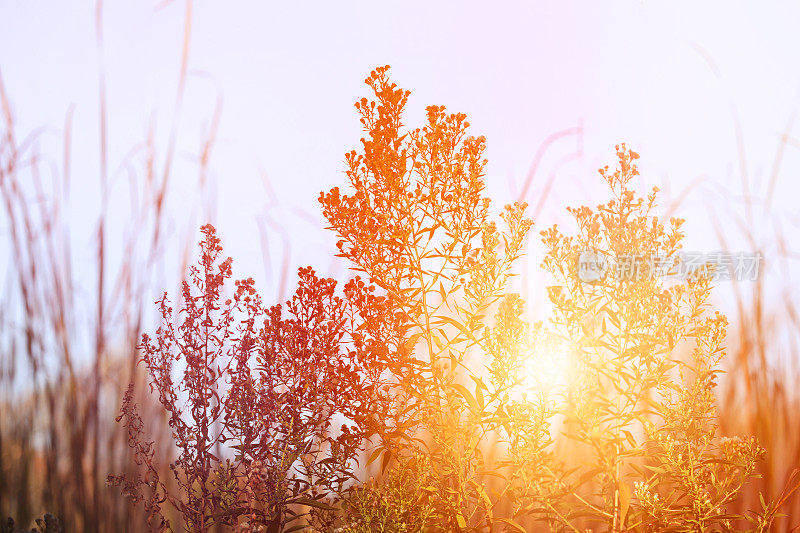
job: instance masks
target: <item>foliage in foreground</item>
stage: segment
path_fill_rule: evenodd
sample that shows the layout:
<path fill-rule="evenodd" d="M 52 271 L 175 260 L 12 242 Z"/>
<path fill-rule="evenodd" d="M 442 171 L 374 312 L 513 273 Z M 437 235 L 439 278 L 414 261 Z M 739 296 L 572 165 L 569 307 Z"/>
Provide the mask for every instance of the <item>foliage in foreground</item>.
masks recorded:
<path fill-rule="evenodd" d="M 212 226 L 203 226 L 200 265 L 192 269 L 190 282 L 185 282 L 177 315 L 165 294 L 159 305 L 163 323 L 153 339 L 144 334 L 141 347 L 151 386 L 167 414 L 178 456 L 169 464 L 177 488 L 173 491 L 159 471 L 154 445 L 144 437 L 144 424 L 128 391 L 120 415 L 143 473 L 137 477 L 109 476 L 136 503 L 143 502 L 148 512 L 150 528 L 167 531 L 173 528 L 162 507 L 165 503 L 180 513 L 183 526 L 189 531 L 206 531 L 215 526 L 236 526 L 243 531 L 262 524 L 269 531 L 284 531 L 302 516 L 293 507 L 329 508 L 320 498 L 339 493 L 355 478 L 353 464 L 365 434 L 381 408 L 381 387 L 384 372 L 398 364 L 389 357 L 402 331 L 402 319 L 392 313 L 391 299 L 373 294 L 372 287 L 355 278 L 345 286 L 343 298 L 335 293 L 335 281 L 319 279 L 311 269 L 301 269 L 298 289 L 284 311 L 280 305 L 264 309 L 251 280 L 238 281 L 231 299 L 222 292 L 231 274 L 231 258 L 220 261 L 221 245 Z M 350 421 L 337 431 L 331 426 L 336 419 Z"/>
<path fill-rule="evenodd" d="M 377 69 L 366 80 L 377 100 L 361 99 L 356 105 L 366 132 L 361 149 L 347 154 L 348 192 L 336 188 L 320 196 L 323 212 L 338 239 L 339 252 L 370 280 L 351 279 L 338 294 L 335 281 L 317 278 L 311 269 L 301 269 L 298 290 L 285 307 L 264 308 L 250 280 L 238 282 L 231 298 L 225 297 L 232 261 L 221 259 L 221 245 L 211 226 L 204 226 L 200 263 L 184 286 L 177 312 L 164 296 L 160 303 L 162 326 L 140 346 L 150 382 L 168 416 L 178 456 L 170 463 L 174 484 L 162 478 L 155 453 L 129 393 L 121 416 L 142 471 L 138 476 L 110 476 L 136 502 L 145 503 L 153 529 L 287 531 L 312 528 L 353 532 L 392 531 L 624 531 L 713 531 L 768 530 L 778 511 L 771 502 L 743 517 L 727 512 L 764 451 L 751 439 L 724 439 L 717 433 L 714 389 L 723 353 L 726 319 L 710 309 L 711 272 L 704 268 L 685 278 L 656 276 L 654 258 L 669 269 L 679 268 L 680 220 L 662 221 L 655 215 L 657 191 L 639 199 L 633 188 L 638 155 L 620 145 L 617 170 L 601 169 L 613 197 L 607 204 L 570 210 L 579 230 L 571 237 L 554 227 L 541 234 L 549 250 L 542 266 L 552 275 L 553 318 L 543 325 L 525 322 L 523 299 L 505 291 L 532 222 L 524 217 L 525 204 L 506 206 L 499 225 L 489 217 L 490 201 L 483 196 L 484 138 L 468 136 L 466 117 L 432 105 L 424 127 L 407 131 L 401 121 L 409 93 L 389 82 L 386 67 Z M 635 270 L 612 268 L 589 284 L 580 279 L 576 257 L 587 251 L 613 265 L 633 257 Z M 547 369 L 560 364 L 570 370 L 558 387 Z M 367 469 L 377 470 L 376 477 L 364 483 Z"/>
<path fill-rule="evenodd" d="M 30 529 L 22 528 L 18 527 L 14 519 L 9 518 L 2 524 L 0 524 L 0 533 L 62 533 L 63 529 L 59 520 L 51 514 L 47 513 L 42 518 L 38 518 L 34 521 L 36 525 Z"/>

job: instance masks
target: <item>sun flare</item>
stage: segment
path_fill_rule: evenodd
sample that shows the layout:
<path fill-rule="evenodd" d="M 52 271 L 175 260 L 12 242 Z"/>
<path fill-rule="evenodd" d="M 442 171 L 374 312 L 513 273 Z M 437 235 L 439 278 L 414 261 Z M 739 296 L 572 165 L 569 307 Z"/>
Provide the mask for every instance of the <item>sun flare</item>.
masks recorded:
<path fill-rule="evenodd" d="M 519 384 L 517 388 L 519 394 L 524 397 L 535 396 L 543 396 L 551 399 L 555 396 L 563 395 L 569 385 L 570 368 L 569 359 L 569 352 L 566 346 L 550 341 L 543 343 L 530 351 L 524 359 L 519 369 Z"/>

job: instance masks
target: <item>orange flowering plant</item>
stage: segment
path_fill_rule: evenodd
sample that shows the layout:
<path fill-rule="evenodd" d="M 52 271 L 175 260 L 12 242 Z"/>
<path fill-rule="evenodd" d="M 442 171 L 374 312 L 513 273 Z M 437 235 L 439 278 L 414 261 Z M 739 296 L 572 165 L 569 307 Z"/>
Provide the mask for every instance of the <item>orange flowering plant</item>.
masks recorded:
<path fill-rule="evenodd" d="M 337 187 L 320 197 L 323 213 L 339 237 L 338 249 L 354 266 L 400 303 L 409 319 L 406 347 L 414 351 L 412 374 L 397 376 L 395 417 L 370 457 L 382 457 L 383 467 L 392 462 L 401 473 L 423 460 L 427 466 L 423 508 L 415 507 L 420 527 L 454 531 L 475 527 L 492 527 L 495 505 L 488 492 L 487 479 L 497 472 L 487 463 L 485 452 L 509 418 L 503 406 L 511 407 L 510 395 L 516 384 L 513 367 L 521 365 L 520 336 L 520 299 L 503 293 L 532 221 L 524 217 L 525 204 L 508 205 L 501 214 L 502 230 L 489 216 L 490 200 L 484 196 L 485 138 L 467 135 L 469 125 L 464 114 L 448 114 L 443 106 L 428 106 L 425 126 L 407 131 L 401 122 L 409 93 L 387 80 L 388 66 L 374 70 L 366 81 L 375 93 L 376 101 L 363 98 L 355 104 L 367 135 L 362 141 L 362 150 L 347 153 L 347 174 L 352 192 L 343 195 Z M 382 510 L 378 524 L 370 517 L 360 517 L 365 532 L 398 520 L 391 509 Z M 499 305 L 499 320 L 493 329 L 492 311 Z"/>

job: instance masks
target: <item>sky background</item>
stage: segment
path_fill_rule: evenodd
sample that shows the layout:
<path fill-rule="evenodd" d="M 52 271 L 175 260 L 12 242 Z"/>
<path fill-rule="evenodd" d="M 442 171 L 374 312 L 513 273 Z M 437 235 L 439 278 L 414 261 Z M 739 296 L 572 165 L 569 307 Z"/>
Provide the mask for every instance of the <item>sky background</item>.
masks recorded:
<path fill-rule="evenodd" d="M 582 132 L 561 137 L 545 150 L 526 200 L 535 207 L 544 194 L 547 198 L 535 220 L 536 232 L 564 219 L 564 206 L 605 202 L 606 194 L 596 168 L 614 162 L 614 144 L 624 141 L 641 155 L 642 188 L 658 185 L 672 198 L 683 198 L 675 213 L 687 219 L 687 249 L 702 251 L 718 250 L 715 219 L 735 249 L 750 250 L 742 230 L 751 230 L 763 244 L 773 298 L 785 297 L 798 273 L 796 258 L 779 269 L 769 258 L 777 251 L 776 228 L 784 233 L 791 257 L 799 248 L 800 128 L 792 123 L 800 98 L 800 2 L 509 2 L 495 5 L 485 2 L 256 2 L 199 0 L 192 4 L 187 81 L 179 115 L 175 111 L 187 4 L 177 1 L 163 5 L 149 0 L 106 2 L 102 10 L 102 47 L 99 43 L 94 2 L 0 0 L 0 71 L 20 135 L 36 131 L 34 143 L 55 168 L 61 164 L 64 121 L 70 115 L 73 138 L 67 219 L 76 246 L 73 259 L 90 292 L 94 249 L 93 232 L 99 210 L 99 78 L 104 71 L 107 90 L 110 238 L 123 231 L 125 206 L 130 205 L 131 158 L 152 127 L 162 158 L 173 123 L 177 123 L 177 158 L 171 190 L 169 232 L 177 242 L 208 219 L 217 224 L 237 276 L 251 276 L 276 299 L 283 248 L 279 231 L 271 231 L 263 242 L 257 221 L 267 216 L 283 228 L 289 241 L 291 270 L 309 263 L 325 274 L 343 275 L 343 267 L 331 261 L 336 237 L 324 228 L 317 201 L 320 191 L 344 184 L 344 153 L 357 146 L 362 133 L 352 102 L 370 93 L 362 81 L 373 67 L 390 63 L 394 82 L 411 91 L 406 124 L 420 125 L 426 105 L 437 104 L 468 115 L 474 134 L 488 137 L 486 186 L 496 208 L 516 199 L 538 151 L 551 134 L 579 126 Z M 196 157 L 220 104 L 221 114 L 210 165 L 212 211 L 198 195 Z M 524 272 L 534 281 L 541 252 L 534 237 Z M 744 186 L 761 207 L 745 223 Z M 3 230 L 0 269 L 8 269 L 13 259 Z M 167 249 L 167 281 L 177 273 L 178 253 Z M 545 293 L 532 282 L 532 300 Z"/>

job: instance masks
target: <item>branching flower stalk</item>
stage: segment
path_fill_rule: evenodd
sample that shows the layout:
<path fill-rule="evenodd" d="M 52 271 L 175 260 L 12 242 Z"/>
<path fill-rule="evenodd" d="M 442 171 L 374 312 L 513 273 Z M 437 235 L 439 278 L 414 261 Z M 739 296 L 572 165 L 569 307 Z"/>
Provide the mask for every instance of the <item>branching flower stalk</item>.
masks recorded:
<path fill-rule="evenodd" d="M 351 191 L 343 195 L 337 187 L 320 197 L 324 214 L 338 237 L 339 253 L 401 304 L 410 321 L 405 347 L 414 350 L 412 372 L 397 376 L 397 405 L 392 432 L 384 436 L 371 458 L 381 457 L 384 469 L 395 458 L 400 469 L 416 454 L 423 453 L 432 467 L 435 492 L 429 503 L 435 510 L 434 523 L 444 530 L 468 530 L 492 527 L 495 502 L 488 496 L 486 480 L 501 465 L 487 466 L 483 451 L 510 423 L 507 408 L 514 408 L 510 393 L 516 384 L 514 376 L 522 362 L 521 345 L 510 346 L 501 331 L 493 329 L 491 311 L 499 306 L 498 321 L 514 322 L 508 328 L 522 328 L 520 298 L 503 293 L 532 222 L 524 217 L 525 204 L 508 205 L 502 214 L 503 231 L 489 217 L 490 200 L 483 196 L 485 138 L 467 136 L 468 123 L 464 114 L 447 114 L 442 106 L 427 107 L 427 122 L 423 127 L 405 131 L 401 119 L 410 93 L 388 81 L 388 66 L 373 70 L 366 82 L 374 92 L 376 100 L 362 99 L 355 104 L 367 135 L 362 141 L 362 149 L 347 154 L 347 174 Z"/>
<path fill-rule="evenodd" d="M 382 410 L 384 378 L 398 363 L 387 355 L 398 349 L 405 321 L 389 298 L 375 295 L 373 287 L 356 278 L 345 284 L 343 297 L 336 294 L 336 281 L 318 278 L 311 268 L 300 269 L 298 289 L 284 311 L 280 304 L 265 310 L 250 278 L 238 282 L 230 299 L 225 297 L 226 283 L 232 274 L 231 259 L 221 260 L 222 247 L 213 227 L 204 225 L 199 266 L 192 269 L 189 281 L 184 284 L 176 320 L 166 294 L 159 302 L 162 323 L 153 337 L 142 335 L 142 361 L 148 370 L 151 386 L 168 417 L 178 458 L 168 461 L 176 485 L 174 489 L 161 475 L 153 443 L 146 439 L 144 424 L 128 392 L 120 414 L 142 472 L 135 476 L 109 476 L 136 503 L 143 502 L 149 514 L 149 526 L 155 530 L 207 531 L 221 527 L 247 531 L 279 531 L 314 521 L 314 514 L 333 510 L 332 504 L 355 477 L 356 459 L 365 438 L 373 433 Z M 179 513 L 180 525 L 173 524 L 163 504 Z M 337 430 L 332 426 L 336 420 L 347 422 Z"/>
<path fill-rule="evenodd" d="M 657 188 L 645 198 L 637 197 L 632 186 L 637 175 L 636 154 L 623 145 L 617 146 L 618 166 L 613 172 L 606 167 L 599 171 L 612 192 L 612 199 L 595 210 L 585 207 L 570 210 L 579 231 L 574 237 L 563 234 L 555 226 L 541 233 L 549 251 L 542 265 L 557 283 L 548 289 L 555 313 L 552 325 L 565 342 L 575 347 L 574 382 L 563 408 L 567 423 L 565 436 L 577 443 L 570 453 L 587 457 L 564 481 L 573 497 L 561 503 L 573 509 L 562 525 L 578 523 L 620 531 L 632 528 L 644 531 L 676 531 L 741 530 L 741 520 L 748 520 L 761 532 L 774 517 L 770 508 L 740 518 L 726 512 L 764 451 L 752 440 L 724 439 L 717 435 L 714 389 L 724 351 L 722 346 L 727 322 L 723 314 L 710 312 L 712 268 L 708 265 L 679 277 L 682 220 L 673 218 L 665 225 L 655 213 Z M 609 267 L 605 275 L 588 282 L 578 272 L 581 253 L 602 258 Z"/>

